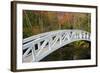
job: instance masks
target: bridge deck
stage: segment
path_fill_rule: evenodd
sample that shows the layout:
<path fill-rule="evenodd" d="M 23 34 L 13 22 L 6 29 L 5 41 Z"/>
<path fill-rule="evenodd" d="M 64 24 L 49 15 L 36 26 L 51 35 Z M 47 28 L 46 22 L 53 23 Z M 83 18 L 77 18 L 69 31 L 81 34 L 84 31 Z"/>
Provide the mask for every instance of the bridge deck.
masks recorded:
<path fill-rule="evenodd" d="M 23 60 L 24 64 L 26 62 L 30 63 L 28 62 L 32 62 L 32 54 L 28 56 Z"/>

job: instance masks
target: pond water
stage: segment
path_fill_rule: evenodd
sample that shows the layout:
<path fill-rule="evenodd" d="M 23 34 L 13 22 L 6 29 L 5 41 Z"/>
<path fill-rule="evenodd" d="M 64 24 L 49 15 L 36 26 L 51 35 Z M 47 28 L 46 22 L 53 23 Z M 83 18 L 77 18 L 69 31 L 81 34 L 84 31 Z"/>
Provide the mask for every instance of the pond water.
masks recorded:
<path fill-rule="evenodd" d="M 60 48 L 49 55 L 47 56 L 43 59 L 40 61 L 57 61 L 70 60 L 78 60 L 91 59 L 91 43 L 87 41 L 77 41 L 72 43 L 71 43 Z"/>

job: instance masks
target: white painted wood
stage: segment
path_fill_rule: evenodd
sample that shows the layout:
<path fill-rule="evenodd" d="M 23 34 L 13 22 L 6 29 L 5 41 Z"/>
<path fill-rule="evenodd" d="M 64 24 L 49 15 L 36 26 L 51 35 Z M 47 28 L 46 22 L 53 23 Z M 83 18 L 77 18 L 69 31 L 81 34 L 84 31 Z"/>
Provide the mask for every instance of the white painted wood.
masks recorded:
<path fill-rule="evenodd" d="M 37 35 L 31 36 L 33 37 L 25 38 L 23 41 L 23 50 L 26 49 L 28 50 L 23 54 L 23 58 L 26 58 L 29 51 L 32 50 L 32 55 L 33 59 L 32 62 L 39 61 L 45 57 L 45 56 L 49 55 L 49 54 L 63 46 L 75 41 L 81 40 L 85 40 L 90 41 L 90 37 L 91 39 L 90 34 L 90 33 L 85 31 L 79 30 L 56 30 L 58 31 L 54 31 L 43 33 Z M 35 46 L 33 45 L 38 44 L 38 50 L 35 50 Z M 40 43 L 41 42 L 44 41 L 42 44 L 41 46 Z M 55 37 L 53 40 L 52 38 L 55 36 Z M 58 41 L 56 40 L 61 39 Z M 49 43 L 48 44 L 48 45 L 45 44 Z M 31 48 L 32 47 L 34 48 Z"/>

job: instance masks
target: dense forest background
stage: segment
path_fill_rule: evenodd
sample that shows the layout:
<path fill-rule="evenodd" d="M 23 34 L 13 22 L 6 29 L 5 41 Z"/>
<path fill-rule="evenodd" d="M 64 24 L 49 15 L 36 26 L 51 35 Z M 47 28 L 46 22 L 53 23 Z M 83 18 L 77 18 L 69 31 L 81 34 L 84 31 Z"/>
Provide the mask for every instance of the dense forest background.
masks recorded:
<path fill-rule="evenodd" d="M 27 10 L 23 10 L 23 39 L 31 36 L 38 35 L 36 34 L 47 32 L 56 30 L 71 29 L 77 29 L 84 30 L 88 32 L 91 32 L 91 15 L 90 13 L 86 13 L 70 12 L 63 12 L 47 11 L 37 11 Z M 90 42 L 81 40 L 82 41 L 78 41 L 74 42 L 62 47 L 58 50 L 49 55 L 42 60 L 40 61 L 53 61 L 58 60 L 56 61 L 61 60 L 69 60 L 84 59 L 90 59 L 91 57 L 91 44 Z"/>

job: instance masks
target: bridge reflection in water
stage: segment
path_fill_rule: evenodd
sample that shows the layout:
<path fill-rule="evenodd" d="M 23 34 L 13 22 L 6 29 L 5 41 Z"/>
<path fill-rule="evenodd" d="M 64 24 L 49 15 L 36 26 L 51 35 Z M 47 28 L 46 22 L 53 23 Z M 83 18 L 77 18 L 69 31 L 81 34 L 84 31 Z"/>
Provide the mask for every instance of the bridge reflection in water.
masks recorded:
<path fill-rule="evenodd" d="M 89 41 L 91 40 L 91 36 L 90 33 L 82 30 L 56 30 L 58 31 L 54 31 L 43 33 L 36 35 L 23 39 L 23 54 L 22 58 L 23 56 L 22 61 L 25 62 L 37 62 L 41 60 L 50 54 L 58 49 L 62 49 L 60 48 L 63 47 L 66 45 L 71 43 L 75 41 L 84 40 Z M 71 48 L 66 48 L 69 49 Z"/>

